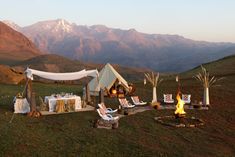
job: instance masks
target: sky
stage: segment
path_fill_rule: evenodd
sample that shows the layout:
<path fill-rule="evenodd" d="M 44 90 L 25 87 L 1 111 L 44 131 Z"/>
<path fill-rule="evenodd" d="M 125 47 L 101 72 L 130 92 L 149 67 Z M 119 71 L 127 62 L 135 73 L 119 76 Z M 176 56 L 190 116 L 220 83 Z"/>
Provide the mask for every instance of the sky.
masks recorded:
<path fill-rule="evenodd" d="M 0 0 L 0 20 L 10 20 L 21 26 L 25 26 L 30 25 L 39 21 L 59 19 L 64 19 L 72 23 L 89 26 L 99 24 L 106 25 L 107 27 L 125 29 L 135 29 L 140 32 L 152 34 L 177 34 L 190 39 L 217 42 L 235 42 L 235 0 Z"/>

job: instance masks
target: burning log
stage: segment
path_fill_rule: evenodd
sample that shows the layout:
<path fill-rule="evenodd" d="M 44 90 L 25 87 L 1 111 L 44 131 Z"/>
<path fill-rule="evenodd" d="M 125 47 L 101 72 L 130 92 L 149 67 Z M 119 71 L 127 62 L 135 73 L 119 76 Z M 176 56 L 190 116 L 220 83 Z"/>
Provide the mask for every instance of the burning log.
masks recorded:
<path fill-rule="evenodd" d="M 183 118 L 187 115 L 185 114 L 175 114 L 175 118 L 177 119 L 178 118 Z"/>

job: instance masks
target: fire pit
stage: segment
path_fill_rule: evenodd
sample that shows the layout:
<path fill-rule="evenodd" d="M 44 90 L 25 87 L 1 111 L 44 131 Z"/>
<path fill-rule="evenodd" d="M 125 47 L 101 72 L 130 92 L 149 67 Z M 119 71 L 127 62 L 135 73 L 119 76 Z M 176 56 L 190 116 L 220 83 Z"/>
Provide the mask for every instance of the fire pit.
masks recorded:
<path fill-rule="evenodd" d="M 175 116 L 165 116 L 161 117 L 155 117 L 154 119 L 161 124 L 168 126 L 179 127 L 195 127 L 204 125 L 204 121 L 201 119 L 200 119 L 193 117 L 187 117 L 179 118 L 175 118 Z"/>
<path fill-rule="evenodd" d="M 185 104 L 183 100 L 181 100 L 180 93 L 180 91 L 178 91 L 176 98 L 178 102 L 176 106 L 176 109 L 174 113 L 174 117 L 173 115 L 171 116 L 155 117 L 154 119 L 158 122 L 164 125 L 176 127 L 194 127 L 204 125 L 204 121 L 200 119 L 193 117 L 186 117 L 186 112 L 184 110 L 184 104 Z"/>

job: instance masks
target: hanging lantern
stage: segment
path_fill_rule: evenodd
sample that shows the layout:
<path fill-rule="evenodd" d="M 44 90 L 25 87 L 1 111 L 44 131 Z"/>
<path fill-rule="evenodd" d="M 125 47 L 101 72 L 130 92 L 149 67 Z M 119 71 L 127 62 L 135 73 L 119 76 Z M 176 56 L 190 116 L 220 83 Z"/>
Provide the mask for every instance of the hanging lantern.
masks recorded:
<path fill-rule="evenodd" d="M 112 94 L 117 94 L 117 93 L 116 89 L 112 89 Z"/>
<path fill-rule="evenodd" d="M 146 78 L 144 78 L 144 85 L 146 85 L 147 81 L 146 82 Z"/>

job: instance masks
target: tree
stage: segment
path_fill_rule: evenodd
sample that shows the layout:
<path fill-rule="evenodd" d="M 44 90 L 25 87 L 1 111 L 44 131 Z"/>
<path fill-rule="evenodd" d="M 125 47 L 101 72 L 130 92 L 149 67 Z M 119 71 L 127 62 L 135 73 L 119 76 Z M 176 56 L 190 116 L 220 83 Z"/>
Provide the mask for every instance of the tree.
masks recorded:
<path fill-rule="evenodd" d="M 163 81 L 163 79 L 159 79 L 160 74 L 158 72 L 156 76 L 153 72 L 151 74 L 147 73 L 146 72 L 145 76 L 150 83 L 152 84 L 153 88 L 153 96 L 152 103 L 157 102 L 157 90 L 156 90 L 158 85 Z"/>
<path fill-rule="evenodd" d="M 201 69 L 203 70 L 193 77 L 195 78 L 200 82 L 201 82 L 202 85 L 204 89 L 203 102 L 204 105 L 210 105 L 209 94 L 209 89 L 210 87 L 215 85 L 216 82 L 224 78 L 215 78 L 215 76 L 212 76 L 210 79 L 210 75 L 208 71 L 201 65 Z"/>

